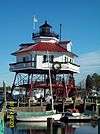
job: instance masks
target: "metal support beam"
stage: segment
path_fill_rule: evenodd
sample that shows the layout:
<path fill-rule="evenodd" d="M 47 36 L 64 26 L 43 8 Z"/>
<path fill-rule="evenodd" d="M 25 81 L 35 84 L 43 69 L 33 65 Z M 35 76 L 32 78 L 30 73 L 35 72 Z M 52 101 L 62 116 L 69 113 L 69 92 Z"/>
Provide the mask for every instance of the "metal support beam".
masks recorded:
<path fill-rule="evenodd" d="M 33 85 L 33 72 L 31 75 L 31 80 L 29 92 L 31 98 L 32 97 L 32 93 Z"/>
<path fill-rule="evenodd" d="M 28 87 L 26 87 L 26 94 L 25 95 L 27 99 L 27 94 L 30 87 L 29 88 L 30 82 L 30 74 L 28 74 L 28 82 L 27 80 Z"/>
<path fill-rule="evenodd" d="M 18 73 L 16 73 L 14 79 L 13 84 L 11 90 L 11 96 L 13 91 L 14 90 L 16 78 Z"/>

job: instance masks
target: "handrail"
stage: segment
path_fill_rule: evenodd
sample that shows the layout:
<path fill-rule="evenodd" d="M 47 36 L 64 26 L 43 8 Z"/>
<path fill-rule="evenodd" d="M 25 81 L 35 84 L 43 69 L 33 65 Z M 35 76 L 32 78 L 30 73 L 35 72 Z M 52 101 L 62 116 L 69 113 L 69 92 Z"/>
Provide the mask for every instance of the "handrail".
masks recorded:
<path fill-rule="evenodd" d="M 10 65 L 14 65 L 22 63 L 28 63 L 37 62 L 35 61 L 23 61 L 25 62 L 21 61 L 23 62 L 19 62 L 8 64 Z"/>

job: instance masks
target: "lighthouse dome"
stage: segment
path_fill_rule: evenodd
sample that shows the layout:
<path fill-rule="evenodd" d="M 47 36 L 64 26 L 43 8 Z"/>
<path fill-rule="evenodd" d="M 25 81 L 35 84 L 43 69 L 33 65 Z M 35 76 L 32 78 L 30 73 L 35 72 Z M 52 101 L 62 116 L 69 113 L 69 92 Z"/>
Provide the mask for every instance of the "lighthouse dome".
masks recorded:
<path fill-rule="evenodd" d="M 52 26 L 47 23 L 49 22 L 45 21 L 45 23 L 39 27 L 39 33 L 33 33 L 32 36 L 33 40 L 36 42 L 40 41 L 41 39 L 42 38 L 46 40 L 46 42 L 49 38 L 51 41 L 51 38 L 55 40 L 58 40 L 59 39 L 59 35 L 56 33 L 52 31 Z"/>

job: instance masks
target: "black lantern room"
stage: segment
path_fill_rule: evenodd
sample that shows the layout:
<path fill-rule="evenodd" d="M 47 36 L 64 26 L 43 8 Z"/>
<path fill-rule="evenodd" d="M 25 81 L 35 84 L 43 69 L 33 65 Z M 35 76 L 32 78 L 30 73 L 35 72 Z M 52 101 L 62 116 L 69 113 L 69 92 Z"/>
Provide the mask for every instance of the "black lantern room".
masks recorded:
<path fill-rule="evenodd" d="M 33 33 L 32 36 L 33 39 L 37 37 L 43 36 L 46 37 L 54 37 L 58 39 L 59 35 L 54 32 L 52 32 L 52 26 L 47 23 L 47 21 L 45 21 L 45 23 L 39 27 L 39 33 Z"/>

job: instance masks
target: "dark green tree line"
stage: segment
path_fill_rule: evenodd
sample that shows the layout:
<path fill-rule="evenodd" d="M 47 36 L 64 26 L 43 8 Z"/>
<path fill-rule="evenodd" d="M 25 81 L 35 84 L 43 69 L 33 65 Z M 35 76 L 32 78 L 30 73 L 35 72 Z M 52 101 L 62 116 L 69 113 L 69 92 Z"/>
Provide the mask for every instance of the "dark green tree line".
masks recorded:
<path fill-rule="evenodd" d="M 87 75 L 86 82 L 86 88 L 87 90 L 92 89 L 100 90 L 100 75 L 96 73 L 95 73 L 91 75 Z"/>

